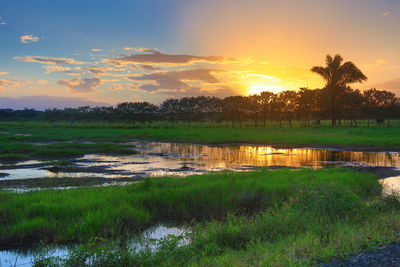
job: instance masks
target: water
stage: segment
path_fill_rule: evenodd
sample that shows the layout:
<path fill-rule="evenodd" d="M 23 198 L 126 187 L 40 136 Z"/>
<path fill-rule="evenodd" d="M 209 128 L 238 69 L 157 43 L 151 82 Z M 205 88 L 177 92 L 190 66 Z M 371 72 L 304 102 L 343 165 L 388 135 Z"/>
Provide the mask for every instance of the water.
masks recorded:
<path fill-rule="evenodd" d="M 262 167 L 305 167 L 318 168 L 328 166 L 347 166 L 364 167 L 375 166 L 400 168 L 400 152 L 366 152 L 344 151 L 335 149 L 287 148 L 283 149 L 259 145 L 225 145 L 219 146 L 192 144 L 153 142 L 135 142 L 128 145 L 134 144 L 139 153 L 135 155 L 100 155 L 92 154 L 73 160 L 73 166 L 78 167 L 78 172 L 62 172 L 56 173 L 43 169 L 52 165 L 44 161 L 27 161 L 12 165 L 0 164 L 0 173 L 8 173 L 1 180 L 9 180 L 46 177 L 102 177 L 111 179 L 115 178 L 152 176 L 159 177 L 168 175 L 181 176 L 228 170 L 235 171 L 244 171 Z M 157 245 L 146 240 L 154 239 L 159 240 L 169 234 L 178 236 L 187 233 L 187 229 L 162 225 L 146 230 L 139 238 L 135 237 L 131 243 L 131 247 L 138 249 L 149 248 L 153 250 L 157 250 Z M 0 251 L 0 266 L 31 266 L 35 255 L 44 251 L 27 250 L 29 251 Z M 389 193 L 395 190 L 400 190 L 400 176 L 394 176 L 380 180 L 385 187 L 385 193 Z M 65 258 L 69 252 L 66 246 L 47 250 L 47 255 Z M 188 240 L 183 238 L 182 245 L 187 244 Z M 79 171 L 80 167 L 86 171 Z M 25 192 L 22 187 L 20 192 Z"/>
<path fill-rule="evenodd" d="M 383 193 L 386 194 L 391 194 L 395 193 L 396 194 L 400 194 L 400 176 L 396 176 L 392 177 L 388 177 L 380 180 L 380 181 L 383 186 Z"/>
<path fill-rule="evenodd" d="M 379 166 L 400 167 L 400 152 L 363 152 L 345 151 L 332 149 L 296 148 L 281 149 L 269 146 L 255 145 L 229 145 L 217 146 L 193 144 L 150 142 L 135 142 L 130 144 L 135 144 L 139 154 L 135 155 L 102 155 L 92 154 L 76 159 L 72 165 L 78 169 L 68 172 L 53 172 L 43 169 L 50 166 L 50 162 L 41 162 L 42 166 L 36 162 L 23 162 L 16 165 L 0 165 L 0 172 L 8 174 L 0 180 L 8 180 L 47 177 L 93 177 L 114 178 L 151 176 L 155 177 L 166 176 L 184 176 L 226 170 L 237 171 L 253 169 L 259 167 L 309 167 L 316 168 L 328 166 Z"/>
<path fill-rule="evenodd" d="M 172 176 L 183 176 L 221 171 L 243 171 L 255 169 L 262 167 L 294 167 L 298 168 L 305 167 L 317 168 L 329 166 L 376 167 L 391 167 L 400 168 L 400 152 L 370 152 L 346 151 L 335 149 L 296 148 L 275 148 L 271 146 L 253 145 L 222 145 L 218 146 L 194 144 L 155 142 L 132 142 L 126 144 L 134 145 L 139 153 L 135 155 L 103 155 L 91 154 L 72 160 L 71 166 L 74 170 L 55 172 L 50 171 L 45 168 L 51 167 L 52 162 L 33 160 L 11 164 L 0 164 L 0 180 L 15 180 L 33 178 L 51 178 L 68 177 L 77 178 L 81 177 L 102 178 L 110 178 L 102 182 L 103 185 L 115 184 L 113 178 L 139 178 L 147 176 L 153 177 Z M 41 188 L 26 188 L 17 186 L 10 189 L 16 192 L 24 192 Z M 400 180 L 392 178 L 390 186 L 399 189 Z M 127 183 L 119 181 L 117 182 L 122 185 Z M 65 189 L 75 187 L 65 186 Z"/>
<path fill-rule="evenodd" d="M 128 241 L 127 246 L 129 248 L 138 251 L 146 249 L 150 249 L 152 251 L 156 251 L 159 247 L 158 241 L 162 240 L 170 236 L 183 237 L 179 245 L 187 245 L 190 241 L 187 235 L 191 230 L 187 228 L 161 224 L 150 228 Z M 57 257 L 61 259 L 67 259 L 70 249 L 77 247 L 75 246 L 60 246 L 58 247 L 41 248 L 25 250 L 10 250 L 0 251 L 0 267 L 19 266 L 24 266 L 28 267 L 33 265 L 34 260 L 40 257 Z"/>

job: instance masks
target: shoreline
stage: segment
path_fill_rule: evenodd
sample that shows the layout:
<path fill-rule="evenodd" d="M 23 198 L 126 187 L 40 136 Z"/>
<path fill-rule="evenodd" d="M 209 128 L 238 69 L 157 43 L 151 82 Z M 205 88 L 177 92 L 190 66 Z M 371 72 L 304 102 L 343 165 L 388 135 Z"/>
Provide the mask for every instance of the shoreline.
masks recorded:
<path fill-rule="evenodd" d="M 235 142 L 237 141 L 227 142 L 213 142 L 187 141 L 168 139 L 150 139 L 134 138 L 131 142 L 151 142 L 164 143 L 187 144 L 201 145 L 212 146 L 232 146 L 236 145 L 261 146 L 269 146 L 273 147 L 277 149 L 310 149 L 333 150 L 356 152 L 395 152 L 400 153 L 400 147 L 376 146 L 352 145 L 330 144 L 332 145 L 324 144 L 284 143 L 253 142 L 251 141 Z"/>

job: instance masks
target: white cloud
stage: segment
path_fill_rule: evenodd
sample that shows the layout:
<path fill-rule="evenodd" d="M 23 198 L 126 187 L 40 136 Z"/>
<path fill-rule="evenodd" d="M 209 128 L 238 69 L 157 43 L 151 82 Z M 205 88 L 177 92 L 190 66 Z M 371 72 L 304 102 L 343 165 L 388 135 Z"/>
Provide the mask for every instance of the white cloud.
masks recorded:
<path fill-rule="evenodd" d="M 6 25 L 7 24 L 5 20 L 0 16 L 0 25 Z"/>
<path fill-rule="evenodd" d="M 20 36 L 20 42 L 25 44 L 39 41 L 42 38 L 33 35 L 31 34 L 29 35 L 24 35 Z"/>
<path fill-rule="evenodd" d="M 98 49 L 94 48 L 90 50 L 93 52 L 101 52 L 104 50 L 100 49 Z"/>

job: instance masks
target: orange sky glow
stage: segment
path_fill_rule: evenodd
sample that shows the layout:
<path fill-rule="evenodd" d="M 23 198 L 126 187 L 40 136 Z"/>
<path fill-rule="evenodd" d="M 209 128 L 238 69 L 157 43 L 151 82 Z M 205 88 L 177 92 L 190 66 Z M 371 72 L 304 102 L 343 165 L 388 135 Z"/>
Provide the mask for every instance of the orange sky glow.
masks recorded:
<path fill-rule="evenodd" d="M 310 71 L 312 66 L 323 65 L 327 54 L 341 54 L 345 61 L 352 61 L 369 77 L 365 83 L 351 85 L 362 90 L 374 87 L 400 93 L 400 2 L 393 0 L 376 1 L 372 0 L 306 0 L 290 1 L 249 0 L 157 1 L 157 5 L 141 1 L 129 3 L 118 1 L 112 6 L 106 1 L 96 1 L 97 5 L 83 5 L 78 0 L 79 10 L 71 6 L 69 1 L 62 1 L 56 5 L 51 1 L 45 0 L 46 5 L 41 6 L 29 1 L 18 4 L 12 1 L 5 1 L 0 4 L 0 33 L 6 42 L 0 42 L 2 52 L 0 63 L 0 98 L 38 96 L 48 96 L 60 98 L 74 98 L 100 104 L 114 104 L 126 101 L 147 101 L 159 103 L 166 99 L 186 96 L 207 95 L 219 97 L 256 94 L 265 91 L 279 92 L 285 90 L 297 90 L 302 87 L 319 88 L 324 86 L 323 79 Z M 70 21 L 69 10 L 77 12 L 76 21 Z"/>

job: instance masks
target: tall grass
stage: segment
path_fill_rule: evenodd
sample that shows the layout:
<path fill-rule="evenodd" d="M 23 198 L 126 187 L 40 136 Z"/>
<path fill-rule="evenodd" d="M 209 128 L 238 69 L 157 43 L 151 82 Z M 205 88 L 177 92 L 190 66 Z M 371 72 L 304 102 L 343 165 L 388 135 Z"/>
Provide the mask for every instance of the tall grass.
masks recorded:
<path fill-rule="evenodd" d="M 127 206 L 141 208 L 148 216 L 142 223 L 171 219 L 178 221 L 196 221 L 189 246 L 179 246 L 179 238 L 170 237 L 160 241 L 161 248 L 156 252 L 148 250 L 140 251 L 133 250 L 118 243 L 109 242 L 105 244 L 88 242 L 85 246 L 71 252 L 68 259 L 42 258 L 37 260 L 37 265 L 46 264 L 60 264 L 68 266 L 259 266 L 309 266 L 325 262 L 367 249 L 371 249 L 391 242 L 400 241 L 400 202 L 397 196 L 381 196 L 381 187 L 374 176 L 355 172 L 345 169 L 326 169 L 317 171 L 309 170 L 291 171 L 285 170 L 227 174 L 208 175 L 183 179 L 152 179 L 126 188 L 126 193 L 118 192 L 123 200 L 119 203 L 113 202 L 114 207 Z M 92 219 L 99 223 L 104 217 L 98 215 Z M 125 224 L 114 221 L 113 226 Z M 76 224 L 81 221 L 77 215 Z M 134 221 L 138 227 L 141 223 Z"/>
<path fill-rule="evenodd" d="M 328 169 L 324 170 L 303 170 L 293 171 L 287 170 L 269 171 L 265 170 L 256 172 L 211 174 L 184 178 L 150 178 L 136 184 L 122 187 L 88 188 L 65 190 L 46 190 L 19 195 L 2 192 L 0 196 L 0 211 L 2 222 L 0 229 L 0 244 L 4 246 L 12 244 L 16 245 L 41 241 L 63 243 L 89 240 L 93 236 L 116 237 L 128 232 L 138 231 L 152 224 L 163 221 L 196 222 L 214 220 L 224 220 L 229 214 L 248 215 L 294 203 L 306 208 L 316 205 L 313 194 L 324 191 L 334 194 L 332 197 L 344 195 L 339 199 L 345 203 L 364 200 L 379 194 L 381 189 L 374 176 L 341 169 Z M 342 202 L 330 203 L 326 200 L 327 208 L 320 211 L 339 214 L 348 212 L 343 210 Z"/>

